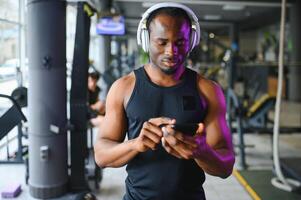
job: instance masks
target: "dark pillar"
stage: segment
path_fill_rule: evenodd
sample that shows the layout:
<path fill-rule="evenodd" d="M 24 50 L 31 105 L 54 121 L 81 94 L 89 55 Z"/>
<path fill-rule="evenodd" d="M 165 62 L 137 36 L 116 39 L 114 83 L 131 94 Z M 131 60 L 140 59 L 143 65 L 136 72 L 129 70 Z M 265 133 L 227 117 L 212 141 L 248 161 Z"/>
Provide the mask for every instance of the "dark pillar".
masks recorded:
<path fill-rule="evenodd" d="M 237 68 L 237 60 L 239 52 L 239 28 L 237 24 L 232 24 L 230 27 L 230 35 L 231 45 L 232 55 L 230 59 L 229 68 L 229 87 L 233 89 L 234 88 L 234 84 L 236 80 Z"/>
<path fill-rule="evenodd" d="M 294 64 L 291 66 L 289 66 L 288 83 L 288 99 L 294 101 L 301 101 L 301 94 L 300 92 L 301 82 L 301 36 L 300 38 L 301 32 L 301 26 L 300 22 L 301 16 L 301 1 L 296 1 L 290 9 L 290 31 L 292 39 L 292 47 L 293 47 L 291 56 L 291 60 L 290 62 Z"/>
<path fill-rule="evenodd" d="M 229 87 L 227 95 L 227 103 L 228 121 L 229 127 L 231 131 L 231 133 L 233 133 L 232 124 L 233 120 L 231 114 L 233 110 L 236 114 L 236 117 L 237 131 L 239 142 L 239 167 L 243 169 L 245 169 L 247 166 L 245 158 L 245 151 L 244 136 L 243 138 L 244 131 L 241 122 L 241 116 L 239 105 L 240 107 L 240 103 L 236 96 L 234 92 L 234 85 L 237 78 L 237 64 L 239 52 L 239 28 L 237 24 L 233 24 L 228 28 L 230 28 L 229 32 L 231 43 L 231 56 L 230 60 L 228 64 L 228 87 Z"/>
<path fill-rule="evenodd" d="M 88 187 L 85 176 L 85 159 L 87 156 L 87 125 L 88 121 L 87 104 L 88 94 L 87 90 L 88 86 L 88 78 L 89 56 L 90 27 L 91 20 L 89 15 L 86 11 L 88 7 L 88 5 L 82 2 L 78 3 L 77 13 L 76 30 L 72 72 L 72 85 L 70 97 L 70 120 L 72 125 L 74 125 L 74 128 L 71 132 L 71 169 L 70 186 L 73 191 L 79 191 L 88 190 Z"/>
<path fill-rule="evenodd" d="M 28 107 L 29 119 L 29 187 L 30 193 L 34 198 L 44 199 L 57 197 L 62 195 L 66 192 L 68 179 L 67 168 L 67 136 L 65 127 L 67 122 L 66 105 L 66 6 L 66 2 L 59 0 L 28 0 L 28 45 L 29 71 Z"/>

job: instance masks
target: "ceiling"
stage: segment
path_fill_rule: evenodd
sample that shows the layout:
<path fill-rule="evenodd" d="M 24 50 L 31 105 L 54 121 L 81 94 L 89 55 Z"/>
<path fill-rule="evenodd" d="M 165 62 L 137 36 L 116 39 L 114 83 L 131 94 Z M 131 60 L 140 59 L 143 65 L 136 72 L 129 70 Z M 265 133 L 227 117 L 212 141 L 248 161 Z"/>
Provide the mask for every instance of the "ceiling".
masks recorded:
<path fill-rule="evenodd" d="M 219 34 L 228 34 L 230 24 L 237 24 L 240 30 L 243 31 L 257 28 L 278 22 L 280 21 L 281 0 L 246 0 L 242 1 L 234 0 L 217 0 L 219 1 L 211 0 L 173 0 L 173 2 L 183 3 L 192 9 L 198 17 L 202 29 L 208 31 L 212 31 Z M 127 32 L 129 34 L 136 34 L 137 27 L 142 14 L 148 8 L 154 4 L 163 1 L 153 0 L 149 1 L 139 0 L 91 0 L 100 13 L 104 12 L 104 7 L 112 7 L 111 11 L 119 13 L 125 16 Z M 294 1 L 288 1 L 287 6 L 289 7 L 293 5 Z"/>

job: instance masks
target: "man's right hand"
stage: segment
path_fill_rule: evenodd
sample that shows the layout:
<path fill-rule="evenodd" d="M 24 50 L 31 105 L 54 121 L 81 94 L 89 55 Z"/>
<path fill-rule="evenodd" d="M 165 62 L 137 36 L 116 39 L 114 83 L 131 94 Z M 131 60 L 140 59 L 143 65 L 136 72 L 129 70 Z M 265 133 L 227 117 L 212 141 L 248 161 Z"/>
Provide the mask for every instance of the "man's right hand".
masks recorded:
<path fill-rule="evenodd" d="M 175 119 L 172 119 L 164 117 L 157 117 L 159 118 L 154 118 L 147 120 L 149 121 L 144 122 L 142 128 L 138 137 L 134 139 L 134 147 L 136 151 L 140 152 L 144 152 L 148 150 L 149 149 L 155 150 L 157 145 L 161 142 L 161 138 L 163 137 L 163 133 L 160 127 L 159 126 L 163 124 L 169 125 L 175 124 Z"/>

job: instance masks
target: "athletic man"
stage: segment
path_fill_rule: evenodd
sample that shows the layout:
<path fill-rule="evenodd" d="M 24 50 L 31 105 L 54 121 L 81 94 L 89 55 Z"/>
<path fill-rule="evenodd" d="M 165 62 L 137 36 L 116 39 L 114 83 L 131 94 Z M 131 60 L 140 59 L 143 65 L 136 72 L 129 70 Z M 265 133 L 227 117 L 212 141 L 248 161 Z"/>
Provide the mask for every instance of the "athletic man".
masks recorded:
<path fill-rule="evenodd" d="M 116 81 L 112 86 L 108 94 L 106 104 L 106 113 L 103 126 L 100 131 L 98 139 L 95 145 L 95 159 L 100 167 L 120 167 L 127 164 L 126 193 L 123 200 L 142 200 L 146 199 L 155 200 L 204 200 L 205 196 L 202 185 L 205 180 L 204 172 L 224 178 L 228 177 L 232 172 L 234 161 L 234 155 L 230 133 L 225 118 L 225 100 L 221 88 L 215 83 L 206 79 L 195 72 L 185 67 L 185 59 L 193 47 L 198 44 L 200 35 L 197 19 L 193 12 L 184 5 L 172 3 L 161 3 L 155 5 L 146 11 L 139 25 L 137 38 L 143 49 L 149 52 L 149 63 Z M 176 125 L 182 123 L 198 123 L 198 129 L 195 133 L 185 133 L 175 130 Z M 124 141 L 127 133 L 128 140 Z"/>

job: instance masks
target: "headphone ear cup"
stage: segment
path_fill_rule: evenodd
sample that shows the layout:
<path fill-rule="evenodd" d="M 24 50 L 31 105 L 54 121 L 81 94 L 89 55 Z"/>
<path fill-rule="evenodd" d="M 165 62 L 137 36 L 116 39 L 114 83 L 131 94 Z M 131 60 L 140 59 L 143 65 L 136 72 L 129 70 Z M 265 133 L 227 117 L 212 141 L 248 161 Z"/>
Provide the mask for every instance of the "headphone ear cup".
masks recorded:
<path fill-rule="evenodd" d="M 191 30 L 190 45 L 190 50 L 189 51 L 191 52 L 195 46 L 196 37 L 196 33 L 194 29 Z"/>
<path fill-rule="evenodd" d="M 146 29 L 142 29 L 141 32 L 141 42 L 142 50 L 143 48 L 144 52 L 148 52 L 148 42 L 149 44 L 148 39 L 148 31 Z"/>
<path fill-rule="evenodd" d="M 145 39 L 145 52 L 149 52 L 149 34 L 148 30 L 145 30 L 145 34 L 144 37 L 145 35 L 144 41 Z"/>
<path fill-rule="evenodd" d="M 144 52 L 145 50 L 145 44 L 144 37 L 145 39 L 144 34 L 145 34 L 143 28 L 141 31 L 141 38 L 140 36 L 141 40 L 141 46 L 143 50 Z"/>

